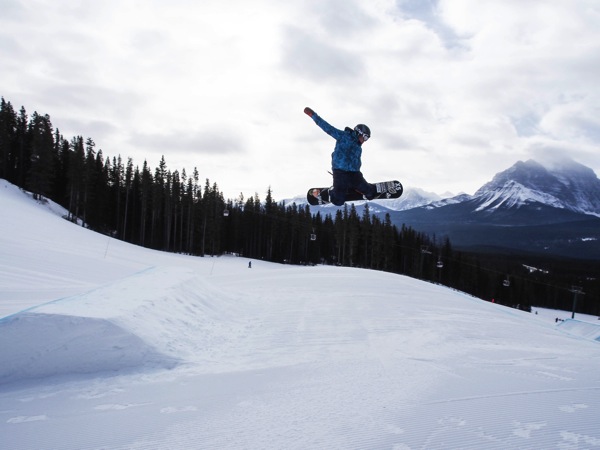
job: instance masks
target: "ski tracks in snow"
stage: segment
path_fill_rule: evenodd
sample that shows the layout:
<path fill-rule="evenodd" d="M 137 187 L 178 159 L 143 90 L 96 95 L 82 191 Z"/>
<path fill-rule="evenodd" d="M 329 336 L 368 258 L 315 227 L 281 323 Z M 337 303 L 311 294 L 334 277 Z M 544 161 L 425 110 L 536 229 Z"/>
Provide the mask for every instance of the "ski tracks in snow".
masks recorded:
<path fill-rule="evenodd" d="M 109 377 L 105 374 L 69 382 L 60 379 L 40 387 L 0 392 L 0 430 L 4 443 L 14 449 L 34 448 L 42 435 L 50 448 L 76 449 L 104 447 L 117 449 L 186 448 L 271 449 L 393 449 L 478 448 L 495 449 L 549 448 L 569 449 L 600 448 L 597 422 L 600 391 L 594 356 L 596 348 L 578 341 L 578 346 L 550 327 L 532 333 L 532 345 L 514 335 L 515 321 L 524 320 L 487 303 L 462 298 L 453 292 L 394 275 L 369 272 L 366 283 L 364 271 L 326 267 L 298 268 L 254 264 L 252 270 L 227 267 L 220 261 L 206 272 L 160 267 L 137 275 L 135 286 L 124 281 L 87 294 L 82 302 L 72 301 L 40 309 L 43 313 L 80 310 L 96 321 L 103 311 L 115 312 L 109 321 L 137 338 L 155 353 L 158 361 L 177 361 L 171 369 L 149 370 Z M 61 434 L 61 423 L 68 423 L 72 433 L 67 443 Z M 128 362 L 136 362 L 130 353 L 116 349 Z M 78 355 L 84 358 L 93 354 L 80 349 Z M 96 348 L 90 334 L 86 343 Z"/>

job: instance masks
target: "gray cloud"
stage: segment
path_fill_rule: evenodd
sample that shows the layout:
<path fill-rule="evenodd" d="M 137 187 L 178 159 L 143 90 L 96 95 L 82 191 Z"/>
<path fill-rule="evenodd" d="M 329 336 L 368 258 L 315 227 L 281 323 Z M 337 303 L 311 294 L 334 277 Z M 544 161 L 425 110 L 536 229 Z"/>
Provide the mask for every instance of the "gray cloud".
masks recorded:
<path fill-rule="evenodd" d="M 295 27 L 289 27 L 284 31 L 283 64 L 287 71 L 297 76 L 310 79 L 317 82 L 324 80 L 345 79 L 355 79 L 363 76 L 366 72 L 363 61 L 359 58 L 359 54 L 331 45 L 323 40 L 318 40 L 305 30 Z"/>
<path fill-rule="evenodd" d="M 12 20 L 19 20 L 25 17 L 27 12 L 24 3 L 18 0 L 0 0 L 0 11 L 2 11 L 2 15 L 5 19 Z"/>
<path fill-rule="evenodd" d="M 54 129 L 59 129 L 64 138 L 68 140 L 75 136 L 82 136 L 85 138 L 89 137 L 98 142 L 106 142 L 119 131 L 119 127 L 111 122 L 102 120 L 75 119 L 73 118 L 61 118 L 58 122 L 52 117 Z M 111 155 L 119 149 L 103 149 L 108 151 Z"/>
<path fill-rule="evenodd" d="M 315 11 L 323 30 L 330 36 L 342 39 L 350 39 L 358 35 L 363 35 L 370 32 L 373 28 L 377 26 L 377 22 L 372 15 L 368 14 L 368 8 L 365 10 L 359 2 L 352 0 L 328 0 L 330 1 L 320 3 L 320 7 Z"/>
<path fill-rule="evenodd" d="M 399 12 L 404 18 L 417 20 L 423 23 L 428 28 L 434 32 L 444 44 L 447 48 L 462 47 L 464 44 L 461 37 L 455 33 L 455 31 L 443 21 L 438 9 L 439 0 L 396 0 Z"/>
<path fill-rule="evenodd" d="M 141 133 L 137 132 L 132 134 L 130 140 L 130 144 L 140 150 L 145 149 L 154 152 L 162 153 L 171 152 L 210 155 L 215 155 L 219 156 L 224 155 L 230 156 L 246 152 L 241 138 L 230 131 L 218 130 L 203 130 L 195 132 L 183 131 L 179 132 L 155 133 Z"/>

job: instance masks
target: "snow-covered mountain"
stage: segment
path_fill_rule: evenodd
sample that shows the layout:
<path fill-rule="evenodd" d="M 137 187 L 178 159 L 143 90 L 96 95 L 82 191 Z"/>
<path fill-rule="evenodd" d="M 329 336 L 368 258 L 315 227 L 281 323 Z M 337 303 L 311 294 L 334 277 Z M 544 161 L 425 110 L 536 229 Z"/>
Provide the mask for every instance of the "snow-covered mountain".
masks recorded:
<path fill-rule="evenodd" d="M 437 201 L 441 201 L 444 197 L 432 192 L 429 192 L 419 188 L 407 186 L 409 187 L 405 187 L 403 195 L 399 199 L 374 201 L 373 203 L 380 204 L 392 210 L 401 211 L 423 206 Z"/>
<path fill-rule="evenodd" d="M 473 196 L 464 194 L 393 214 L 391 219 L 397 224 L 408 224 L 418 230 L 440 236 L 449 236 L 453 244 L 462 247 L 474 247 L 491 246 L 580 257 L 600 259 L 600 181 L 593 170 L 570 159 L 543 164 L 532 160 L 518 162 L 506 170 L 496 174 L 492 180 L 484 185 Z"/>
<path fill-rule="evenodd" d="M 467 200 L 471 198 L 471 196 L 467 194 L 463 193 L 456 196 L 452 196 L 436 201 L 423 205 L 424 209 L 433 209 L 444 206 L 460 203 Z"/>
<path fill-rule="evenodd" d="M 564 209 L 580 213 L 600 216 L 600 181 L 591 169 L 572 160 L 563 160 L 561 165 L 555 164 L 545 166 L 533 160 L 529 160 L 525 162 L 520 161 L 508 169 L 497 174 L 491 181 L 480 188 L 473 197 L 480 205 L 477 210 L 484 211 L 489 211 L 499 208 L 517 208 L 534 203 L 539 203 L 555 208 Z"/>

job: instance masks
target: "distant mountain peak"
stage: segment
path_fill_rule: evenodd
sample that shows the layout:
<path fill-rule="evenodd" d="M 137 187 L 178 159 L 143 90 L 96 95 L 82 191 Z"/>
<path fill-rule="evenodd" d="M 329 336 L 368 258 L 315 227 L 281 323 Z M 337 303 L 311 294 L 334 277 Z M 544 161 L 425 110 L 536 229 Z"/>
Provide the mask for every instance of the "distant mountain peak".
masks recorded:
<path fill-rule="evenodd" d="M 560 159 L 555 158 L 543 164 L 533 160 L 519 161 L 506 170 L 496 174 L 492 180 L 483 186 L 474 194 L 473 198 L 478 200 L 479 205 L 477 211 L 500 207 L 507 208 L 519 207 L 527 203 L 537 202 L 553 207 L 600 216 L 600 180 L 591 169 L 567 157 Z"/>

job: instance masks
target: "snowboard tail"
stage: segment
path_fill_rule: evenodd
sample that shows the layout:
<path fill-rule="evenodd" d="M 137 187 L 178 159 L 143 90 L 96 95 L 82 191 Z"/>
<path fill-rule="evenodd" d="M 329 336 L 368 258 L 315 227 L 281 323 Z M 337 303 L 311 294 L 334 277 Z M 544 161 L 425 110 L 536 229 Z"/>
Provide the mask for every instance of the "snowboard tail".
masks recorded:
<path fill-rule="evenodd" d="M 374 183 L 376 187 L 377 193 L 372 200 L 383 199 L 390 199 L 399 198 L 403 192 L 403 186 L 398 180 L 392 180 L 394 181 L 389 181 Z M 312 188 L 307 191 L 307 199 L 309 204 L 314 206 L 330 204 L 329 193 L 330 187 L 323 187 L 321 188 Z M 346 192 L 345 199 L 346 202 L 353 201 L 367 200 L 363 194 L 354 190 Z"/>

